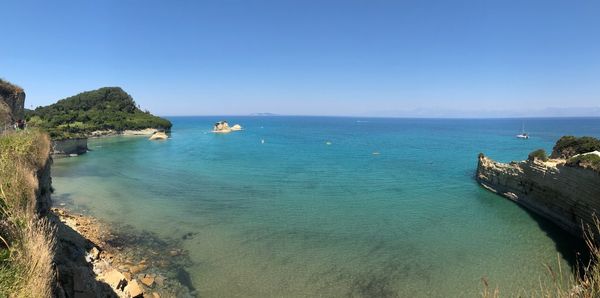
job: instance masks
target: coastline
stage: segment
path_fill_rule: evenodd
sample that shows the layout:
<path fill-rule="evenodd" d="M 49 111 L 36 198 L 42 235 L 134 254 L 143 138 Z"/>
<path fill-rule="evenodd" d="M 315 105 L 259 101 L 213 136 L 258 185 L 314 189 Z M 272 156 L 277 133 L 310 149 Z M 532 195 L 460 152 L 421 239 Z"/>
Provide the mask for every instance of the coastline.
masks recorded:
<path fill-rule="evenodd" d="M 175 243 L 169 243 L 148 232 L 140 233 L 125 227 L 115 227 L 92 216 L 74 212 L 62 206 L 60 208 L 52 207 L 49 218 L 55 224 L 57 232 L 57 243 L 56 259 L 58 275 L 59 297 L 70 297 L 80 295 L 94 295 L 99 293 L 108 297 L 187 297 L 195 297 L 197 292 L 190 283 L 185 268 L 190 262 L 186 252 Z"/>
<path fill-rule="evenodd" d="M 121 131 L 111 130 L 101 130 L 95 131 L 84 137 L 59 140 L 52 140 L 52 155 L 54 158 L 75 157 L 88 152 L 89 150 L 87 142 L 89 138 L 99 138 L 119 136 L 136 137 L 146 137 L 151 136 L 157 132 L 159 132 L 159 129 L 151 128 L 145 128 L 147 129 L 135 130 L 125 130 Z"/>
<path fill-rule="evenodd" d="M 159 131 L 159 129 L 153 128 L 144 128 L 146 129 L 134 130 L 125 130 L 121 131 L 113 130 L 100 130 L 91 132 L 87 137 L 90 138 L 95 138 L 115 136 L 150 136 L 155 133 Z"/>

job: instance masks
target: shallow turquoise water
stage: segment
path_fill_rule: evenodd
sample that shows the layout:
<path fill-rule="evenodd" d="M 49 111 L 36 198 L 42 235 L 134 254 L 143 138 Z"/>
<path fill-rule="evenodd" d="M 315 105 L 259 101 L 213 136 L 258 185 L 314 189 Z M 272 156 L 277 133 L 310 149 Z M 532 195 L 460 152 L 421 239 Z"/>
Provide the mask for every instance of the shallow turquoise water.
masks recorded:
<path fill-rule="evenodd" d="M 175 117 L 172 138 L 165 142 L 152 142 L 143 137 L 118 137 L 90 140 L 91 153 L 75 158 L 56 160 L 53 167 L 54 199 L 91 212 L 100 218 L 154 232 L 165 238 L 179 239 L 188 232 L 197 233 L 183 243 L 194 262 L 189 271 L 200 294 L 207 297 L 322 297 L 359 296 L 444 297 L 477 296 L 482 289 L 480 279 L 485 276 L 506 295 L 537 286 L 545 277 L 543 263 L 556 265 L 558 257 L 566 269 L 580 242 L 565 236 L 552 225 L 508 201 L 481 189 L 473 179 L 479 151 L 501 161 L 524 159 L 533 149 L 544 148 L 549 152 L 557 137 L 566 134 L 600 136 L 600 119 L 539 119 L 459 120 L 310 117 L 228 117 L 229 122 L 244 125 L 244 131 L 224 135 L 210 134 L 211 124 L 221 117 Z M 515 139 L 524 122 L 532 138 L 528 140 Z"/>

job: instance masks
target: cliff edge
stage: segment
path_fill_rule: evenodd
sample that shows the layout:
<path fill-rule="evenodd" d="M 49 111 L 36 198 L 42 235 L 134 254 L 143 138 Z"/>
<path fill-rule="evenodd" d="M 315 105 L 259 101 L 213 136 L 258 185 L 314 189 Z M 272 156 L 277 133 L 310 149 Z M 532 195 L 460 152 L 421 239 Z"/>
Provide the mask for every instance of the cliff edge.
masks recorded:
<path fill-rule="evenodd" d="M 501 195 L 550 220 L 577 237 L 582 237 L 582 224 L 593 226 L 593 217 L 600 209 L 600 173 L 592 169 L 568 165 L 568 160 L 562 159 L 545 159 L 531 158 L 527 161 L 504 163 L 494 161 L 480 153 L 476 175 L 476 179 L 482 186 L 491 191 Z"/>
<path fill-rule="evenodd" d="M 0 80 L 0 131 L 4 129 L 6 126 L 10 126 L 16 121 L 20 119 L 24 119 L 24 109 L 25 93 L 22 88 L 19 87 L 1 79 Z"/>

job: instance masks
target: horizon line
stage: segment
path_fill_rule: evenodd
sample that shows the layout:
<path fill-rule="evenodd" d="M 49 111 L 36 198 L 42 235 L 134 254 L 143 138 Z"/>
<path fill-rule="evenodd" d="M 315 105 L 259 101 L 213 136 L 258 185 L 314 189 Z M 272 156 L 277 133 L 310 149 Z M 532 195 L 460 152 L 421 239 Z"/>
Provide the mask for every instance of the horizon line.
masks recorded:
<path fill-rule="evenodd" d="M 259 118 L 274 117 L 320 117 L 343 118 L 371 118 L 394 119 L 454 119 L 458 120 L 477 119 L 565 119 L 576 118 L 580 119 L 585 118 L 591 119 L 600 118 L 600 116 L 592 116 L 594 115 L 586 116 L 501 116 L 497 117 L 491 116 L 486 117 L 454 116 L 413 116 L 415 117 L 407 116 L 375 116 L 371 115 L 367 116 L 351 115 L 329 115 L 325 114 L 321 115 L 291 114 L 277 114 L 263 115 L 241 114 L 199 114 L 195 115 L 157 115 L 161 117 L 255 117 Z"/>

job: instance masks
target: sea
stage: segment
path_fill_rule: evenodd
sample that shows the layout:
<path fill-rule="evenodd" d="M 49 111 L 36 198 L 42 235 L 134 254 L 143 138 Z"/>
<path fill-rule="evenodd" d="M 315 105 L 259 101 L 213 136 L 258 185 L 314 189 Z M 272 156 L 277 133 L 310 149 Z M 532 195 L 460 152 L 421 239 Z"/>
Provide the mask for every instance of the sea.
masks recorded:
<path fill-rule="evenodd" d="M 581 241 L 564 233 L 550 222 L 479 186 L 474 179 L 479 152 L 502 162 L 524 160 L 531 151 L 542 148 L 550 153 L 557 138 L 567 135 L 600 137 L 600 118 L 462 119 L 417 119 L 341 117 L 258 116 L 201 116 L 195 117 L 168 117 L 174 125 L 167 141 L 150 141 L 145 137 L 116 136 L 89 140 L 90 152 L 79 157 L 56 159 L 52 168 L 55 203 L 90 214 L 116 226 L 125 225 L 141 233 L 151 233 L 167 242 L 178 242 L 190 259 L 185 269 L 196 292 L 200 297 L 480 297 L 486 282 L 503 296 L 519 295 L 553 281 L 548 266 L 569 275 L 575 263 L 575 255 L 585 249 Z M 241 125 L 244 130 L 227 134 L 212 134 L 212 125 L 219 120 Z M 523 126 L 530 136 L 529 140 L 516 138 Z"/>

